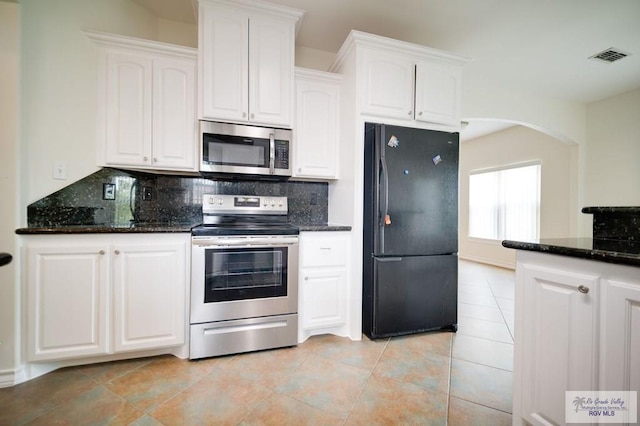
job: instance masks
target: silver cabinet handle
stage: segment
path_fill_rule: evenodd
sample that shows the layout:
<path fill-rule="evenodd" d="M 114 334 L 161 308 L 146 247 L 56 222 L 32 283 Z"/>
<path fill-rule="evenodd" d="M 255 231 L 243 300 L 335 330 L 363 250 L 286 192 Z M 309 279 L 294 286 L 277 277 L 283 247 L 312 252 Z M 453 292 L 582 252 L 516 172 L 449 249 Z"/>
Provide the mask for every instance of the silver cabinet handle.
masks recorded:
<path fill-rule="evenodd" d="M 146 157 L 143 157 L 143 161 L 146 162 L 148 161 L 148 157 L 144 156 Z"/>
<path fill-rule="evenodd" d="M 412 111 L 409 111 L 408 114 L 410 117 L 412 115 Z"/>
<path fill-rule="evenodd" d="M 115 250 L 114 252 L 117 256 L 118 254 L 119 256 L 120 252 L 119 250 Z"/>
<path fill-rule="evenodd" d="M 100 250 L 99 253 L 100 255 L 104 255 L 105 253 L 105 251 L 104 250 Z"/>
<path fill-rule="evenodd" d="M 252 113 L 251 115 L 251 119 L 254 119 L 255 118 L 255 114 Z"/>
<path fill-rule="evenodd" d="M 309 277 L 308 276 L 304 276 L 306 277 L 303 279 L 308 281 L 309 279 Z"/>
<path fill-rule="evenodd" d="M 246 118 L 247 117 L 247 113 L 245 112 L 243 112 L 242 115 L 243 118 Z"/>
<path fill-rule="evenodd" d="M 154 157 L 153 160 L 154 163 L 157 163 L 158 162 L 157 158 Z"/>
<path fill-rule="evenodd" d="M 579 285 L 581 286 L 578 286 L 578 291 L 581 293 L 585 294 L 589 293 L 589 288 L 583 285 Z"/>
<path fill-rule="evenodd" d="M 420 116 L 424 115 L 423 114 L 423 111 L 421 111 L 417 114 Z"/>

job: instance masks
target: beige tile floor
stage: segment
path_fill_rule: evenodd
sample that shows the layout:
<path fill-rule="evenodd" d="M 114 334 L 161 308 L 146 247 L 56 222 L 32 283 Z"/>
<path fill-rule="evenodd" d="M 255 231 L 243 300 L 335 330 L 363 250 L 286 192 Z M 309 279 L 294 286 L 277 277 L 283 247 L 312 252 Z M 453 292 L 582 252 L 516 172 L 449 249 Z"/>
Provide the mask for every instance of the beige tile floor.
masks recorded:
<path fill-rule="evenodd" d="M 367 339 L 357 342 L 330 335 L 313 337 L 296 347 L 194 361 L 182 360 L 169 356 L 133 360 L 62 369 L 14 387 L 0 389 L 0 425 L 97 425 L 104 424 L 129 425 L 413 425 L 511 425 L 512 368 L 513 362 L 513 271 L 460 260 L 459 287 L 459 329 L 457 333 L 439 332 L 372 341 Z"/>

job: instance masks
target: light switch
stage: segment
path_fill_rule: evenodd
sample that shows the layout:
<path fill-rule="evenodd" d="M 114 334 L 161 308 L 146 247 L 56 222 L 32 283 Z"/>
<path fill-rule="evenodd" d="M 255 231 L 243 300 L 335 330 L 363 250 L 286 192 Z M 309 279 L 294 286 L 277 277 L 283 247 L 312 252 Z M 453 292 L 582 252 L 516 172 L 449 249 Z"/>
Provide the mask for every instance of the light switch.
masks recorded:
<path fill-rule="evenodd" d="M 53 164 L 53 173 L 52 175 L 53 179 L 66 180 L 68 176 L 67 169 L 67 163 L 64 161 L 54 161 Z"/>

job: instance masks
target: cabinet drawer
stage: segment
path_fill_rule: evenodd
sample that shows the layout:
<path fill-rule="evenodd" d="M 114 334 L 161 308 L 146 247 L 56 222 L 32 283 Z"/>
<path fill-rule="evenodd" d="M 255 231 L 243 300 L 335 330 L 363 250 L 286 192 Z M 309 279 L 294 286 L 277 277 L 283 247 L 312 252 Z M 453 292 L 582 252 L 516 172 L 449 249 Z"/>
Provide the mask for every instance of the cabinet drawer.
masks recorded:
<path fill-rule="evenodd" d="M 347 260 L 347 242 L 346 238 L 312 238 L 308 239 L 303 239 L 301 245 L 302 245 L 301 254 L 302 254 L 301 265 L 305 267 L 324 266 L 336 266 L 345 265 Z"/>

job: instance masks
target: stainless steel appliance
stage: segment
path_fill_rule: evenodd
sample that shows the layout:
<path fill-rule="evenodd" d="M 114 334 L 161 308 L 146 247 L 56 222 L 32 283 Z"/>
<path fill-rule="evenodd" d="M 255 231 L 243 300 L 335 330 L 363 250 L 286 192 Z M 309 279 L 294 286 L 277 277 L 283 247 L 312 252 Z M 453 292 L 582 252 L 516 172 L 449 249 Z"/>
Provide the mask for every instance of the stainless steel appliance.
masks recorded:
<path fill-rule="evenodd" d="M 291 176 L 291 150 L 292 134 L 291 130 L 224 123 L 201 121 L 200 126 L 201 161 L 200 166 L 200 171 L 206 173 L 238 175 L 242 176 L 247 175 L 275 179 L 285 179 Z"/>
<path fill-rule="evenodd" d="M 215 195 L 203 195 L 203 224 L 192 229 L 192 256 L 190 334 L 190 355 L 192 359 L 296 345 L 298 324 L 298 228 L 287 223 L 287 197 Z"/>
<path fill-rule="evenodd" d="M 457 330 L 458 172 L 459 134 L 365 123 L 365 171 L 363 261 L 363 332 L 371 338 L 383 337 L 442 329 Z"/>

